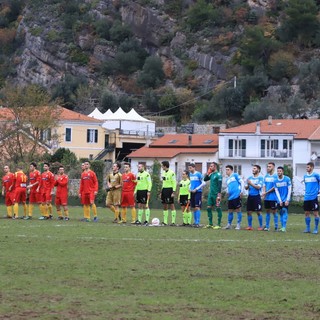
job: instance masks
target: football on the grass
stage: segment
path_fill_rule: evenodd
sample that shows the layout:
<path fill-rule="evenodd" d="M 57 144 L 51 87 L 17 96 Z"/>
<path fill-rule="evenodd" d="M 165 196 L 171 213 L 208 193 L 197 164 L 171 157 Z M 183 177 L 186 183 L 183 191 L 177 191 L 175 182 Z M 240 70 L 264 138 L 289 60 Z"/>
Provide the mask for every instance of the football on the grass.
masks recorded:
<path fill-rule="evenodd" d="M 155 226 L 159 226 L 160 224 L 160 220 L 157 218 L 153 218 L 152 221 L 152 225 Z"/>

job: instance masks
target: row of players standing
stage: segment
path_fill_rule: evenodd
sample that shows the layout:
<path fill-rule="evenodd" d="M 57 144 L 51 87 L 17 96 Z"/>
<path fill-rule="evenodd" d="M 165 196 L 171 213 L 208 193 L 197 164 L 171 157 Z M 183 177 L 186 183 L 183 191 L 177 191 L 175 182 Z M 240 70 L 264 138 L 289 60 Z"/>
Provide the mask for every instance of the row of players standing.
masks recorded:
<path fill-rule="evenodd" d="M 246 230 L 252 230 L 252 212 L 257 212 L 259 225 L 258 230 L 269 231 L 271 214 L 273 214 L 275 230 L 278 230 L 278 211 L 280 215 L 281 231 L 285 232 L 286 228 L 291 191 L 291 181 L 289 177 L 285 176 L 283 167 L 278 167 L 275 174 L 275 165 L 272 161 L 267 164 L 267 173 L 265 177 L 260 176 L 261 169 L 259 165 L 253 165 L 252 174 L 247 180 L 246 185 L 238 174 L 234 173 L 231 165 L 226 166 L 226 179 L 228 199 L 228 222 L 225 229 L 232 229 L 233 214 L 237 212 L 237 224 L 235 229 L 241 229 L 242 214 L 241 209 L 241 199 L 244 188 L 248 190 L 247 211 L 248 225 Z M 51 172 L 49 162 L 43 165 L 44 170 L 42 174 L 37 170 L 37 166 L 34 162 L 30 164 L 29 181 L 28 185 L 26 176 L 19 167 L 14 175 L 6 165 L 4 168 L 5 174 L 3 178 L 2 193 L 5 197 L 8 217 L 18 218 L 18 204 L 22 202 L 24 210 L 24 219 L 32 219 L 34 204 L 40 204 L 40 210 L 42 215 L 39 219 L 45 220 L 52 218 L 52 203 L 53 188 L 57 186 L 55 202 L 59 219 L 69 220 L 69 216 L 67 204 L 68 198 L 68 177 L 64 172 L 64 167 L 60 166 L 56 176 Z M 145 218 L 144 224 L 148 224 L 150 217 L 149 201 L 152 184 L 151 176 L 145 169 L 144 164 L 139 164 L 137 177 L 132 173 L 130 163 L 124 163 L 124 174 L 120 173 L 121 164 L 117 162 L 113 164 L 112 171 L 107 177 L 108 193 L 105 204 L 114 212 L 114 223 L 126 223 L 127 208 L 131 208 L 132 218 L 132 223 L 142 224 L 142 217 L 144 212 Z M 218 170 L 218 163 L 212 162 L 204 178 L 200 172 L 196 171 L 194 163 L 189 164 L 188 170 L 183 171 L 182 178 L 179 184 L 179 194 L 178 198 L 183 212 L 183 226 L 191 225 L 192 216 L 190 210 L 190 206 L 193 212 L 194 220 L 193 226 L 200 227 L 202 196 L 202 189 L 206 181 L 210 181 L 210 186 L 207 211 L 209 224 L 205 228 L 220 229 L 222 220 L 221 199 L 222 177 Z M 314 164 L 311 162 L 307 164 L 306 173 L 303 180 L 305 184 L 305 193 L 304 204 L 306 228 L 304 232 L 311 233 L 310 223 L 311 224 L 310 212 L 314 212 L 314 234 L 318 233 L 319 218 L 317 197 L 319 192 L 320 175 L 314 172 Z M 84 212 L 83 221 L 90 221 L 90 206 L 93 212 L 94 221 L 98 221 L 95 197 L 98 191 L 98 183 L 96 175 L 90 168 L 89 161 L 82 163 L 82 170 L 79 193 Z M 176 212 L 174 204 L 174 199 L 176 195 L 176 182 L 175 173 L 169 169 L 169 161 L 162 161 L 162 179 L 161 200 L 163 204 L 163 225 L 168 225 L 169 208 L 171 212 L 171 225 L 176 225 Z M 263 228 L 262 205 L 263 198 L 266 212 L 265 224 Z M 217 212 L 217 224 L 213 226 L 213 206 Z M 26 198 L 27 192 L 29 196 L 29 208 L 27 211 Z M 136 213 L 135 201 L 138 205 L 138 218 Z M 65 210 L 63 218 L 61 206 Z"/>

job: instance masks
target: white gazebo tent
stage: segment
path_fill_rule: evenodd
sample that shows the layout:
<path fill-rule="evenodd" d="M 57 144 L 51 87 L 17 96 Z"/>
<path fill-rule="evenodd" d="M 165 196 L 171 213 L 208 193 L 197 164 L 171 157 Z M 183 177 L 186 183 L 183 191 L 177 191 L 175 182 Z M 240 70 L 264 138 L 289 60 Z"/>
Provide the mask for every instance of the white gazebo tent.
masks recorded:
<path fill-rule="evenodd" d="M 95 108 L 88 116 L 99 120 L 103 120 L 104 119 L 104 115 L 100 112 L 98 108 Z"/>
<path fill-rule="evenodd" d="M 142 135 L 155 135 L 155 122 L 147 119 L 141 116 L 133 109 L 128 113 L 124 112 L 122 108 L 119 108 L 115 113 L 111 114 L 104 118 L 105 122 L 103 123 L 103 127 L 109 130 L 119 129 L 121 133 L 127 134 Z"/>

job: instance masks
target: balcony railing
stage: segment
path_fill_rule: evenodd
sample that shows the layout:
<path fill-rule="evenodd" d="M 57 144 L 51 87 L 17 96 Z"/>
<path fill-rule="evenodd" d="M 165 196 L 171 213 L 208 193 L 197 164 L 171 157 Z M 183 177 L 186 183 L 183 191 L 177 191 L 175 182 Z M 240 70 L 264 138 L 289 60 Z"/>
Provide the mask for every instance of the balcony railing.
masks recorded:
<path fill-rule="evenodd" d="M 292 156 L 292 150 L 269 150 L 261 149 L 260 152 L 260 156 L 263 158 L 291 158 Z"/>
<path fill-rule="evenodd" d="M 231 157 L 246 157 L 246 149 L 228 149 L 228 156 Z"/>

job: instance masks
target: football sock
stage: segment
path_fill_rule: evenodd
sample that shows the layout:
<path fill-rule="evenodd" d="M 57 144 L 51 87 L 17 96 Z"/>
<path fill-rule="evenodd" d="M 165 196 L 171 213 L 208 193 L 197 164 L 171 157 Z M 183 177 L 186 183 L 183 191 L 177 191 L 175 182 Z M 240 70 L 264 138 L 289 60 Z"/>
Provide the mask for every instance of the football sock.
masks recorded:
<path fill-rule="evenodd" d="M 175 225 L 176 221 L 176 210 L 172 210 L 171 212 L 172 218 L 172 223 L 174 223 Z"/>
<path fill-rule="evenodd" d="M 237 223 L 240 224 L 242 220 L 242 212 L 238 212 L 237 215 Z"/>
<path fill-rule="evenodd" d="M 271 214 L 267 212 L 266 215 L 266 226 L 269 230 L 270 226 L 270 220 Z"/>
<path fill-rule="evenodd" d="M 143 209 L 142 211 L 142 209 L 138 209 L 138 221 L 141 222 L 142 222 Z"/>
<path fill-rule="evenodd" d="M 86 219 L 90 219 L 90 206 L 88 205 L 84 205 L 84 218 Z"/>
<path fill-rule="evenodd" d="M 136 208 L 134 207 L 131 208 L 132 221 L 135 222 L 136 220 L 136 216 L 137 216 L 136 212 Z"/>
<path fill-rule="evenodd" d="M 33 204 L 29 204 L 28 211 L 28 215 L 31 217 L 33 213 L 34 204 L 33 206 Z"/>
<path fill-rule="evenodd" d="M 286 228 L 287 221 L 288 217 L 288 212 L 286 208 L 283 208 L 282 211 L 283 212 L 282 215 L 282 227 L 285 228 Z"/>
<path fill-rule="evenodd" d="M 263 218 L 262 214 L 259 214 L 258 217 L 259 227 L 262 228 L 263 224 Z"/>
<path fill-rule="evenodd" d="M 52 214 L 52 204 L 50 204 L 52 203 L 48 204 L 48 211 L 51 216 Z"/>
<path fill-rule="evenodd" d="M 19 212 L 18 213 L 19 209 L 18 203 L 15 203 L 13 207 L 14 214 L 15 218 L 18 218 Z"/>
<path fill-rule="evenodd" d="M 27 215 L 27 210 L 28 208 L 26 203 L 23 203 L 23 207 L 24 217 L 28 216 Z"/>
<path fill-rule="evenodd" d="M 212 212 L 212 208 L 207 208 L 207 212 L 209 225 L 213 225 L 213 220 L 212 222 L 213 217 Z"/>
<path fill-rule="evenodd" d="M 195 219 L 196 217 L 195 222 L 196 224 L 200 224 L 201 212 L 199 209 L 195 211 Z"/>
<path fill-rule="evenodd" d="M 166 224 L 168 224 L 168 210 L 163 210 L 163 222 Z"/>
<path fill-rule="evenodd" d="M 278 213 L 275 213 L 274 216 L 274 224 L 275 228 L 278 228 Z"/>
<path fill-rule="evenodd" d="M 126 220 L 127 208 L 122 208 L 121 211 L 121 220 L 125 222 L 126 222 Z"/>
<path fill-rule="evenodd" d="M 306 228 L 309 232 L 310 231 L 310 227 L 311 219 L 308 215 L 308 217 L 305 217 Z"/>
<path fill-rule="evenodd" d="M 58 217 L 62 217 L 62 213 L 61 209 L 59 210 L 57 210 Z"/>
<path fill-rule="evenodd" d="M 97 208 L 95 203 L 91 204 L 91 206 L 94 218 L 95 217 L 97 217 Z"/>
<path fill-rule="evenodd" d="M 183 216 L 183 223 L 185 224 L 189 223 L 187 222 L 188 220 L 188 213 L 186 212 L 182 212 Z"/>
<path fill-rule="evenodd" d="M 150 216 L 150 210 L 151 209 L 147 208 L 145 210 L 146 221 L 149 222 Z"/>
<path fill-rule="evenodd" d="M 221 226 L 222 216 L 222 212 L 221 208 L 217 208 L 218 217 L 217 224 L 219 226 Z"/>
<path fill-rule="evenodd" d="M 64 213 L 65 217 L 69 217 L 69 211 L 68 210 L 64 210 Z"/>
<path fill-rule="evenodd" d="M 315 225 L 315 230 L 318 230 L 319 221 L 319 217 L 315 217 L 314 219 Z"/>
<path fill-rule="evenodd" d="M 233 212 L 229 212 L 228 215 L 228 224 L 230 224 L 231 226 L 233 219 Z"/>
<path fill-rule="evenodd" d="M 253 218 L 252 220 L 252 215 L 248 215 L 247 218 L 248 223 L 248 227 L 252 227 L 252 222 Z"/>
<path fill-rule="evenodd" d="M 187 224 L 191 224 L 192 220 L 192 215 L 191 211 L 190 211 L 186 213 L 187 217 Z"/>
<path fill-rule="evenodd" d="M 12 206 L 7 206 L 7 216 L 10 218 L 12 218 Z"/>
<path fill-rule="evenodd" d="M 49 216 L 48 211 L 48 207 L 45 203 L 43 206 L 43 208 L 44 216 L 47 217 Z"/>
<path fill-rule="evenodd" d="M 115 214 L 114 212 L 115 219 L 119 219 L 119 208 L 115 208 Z"/>

